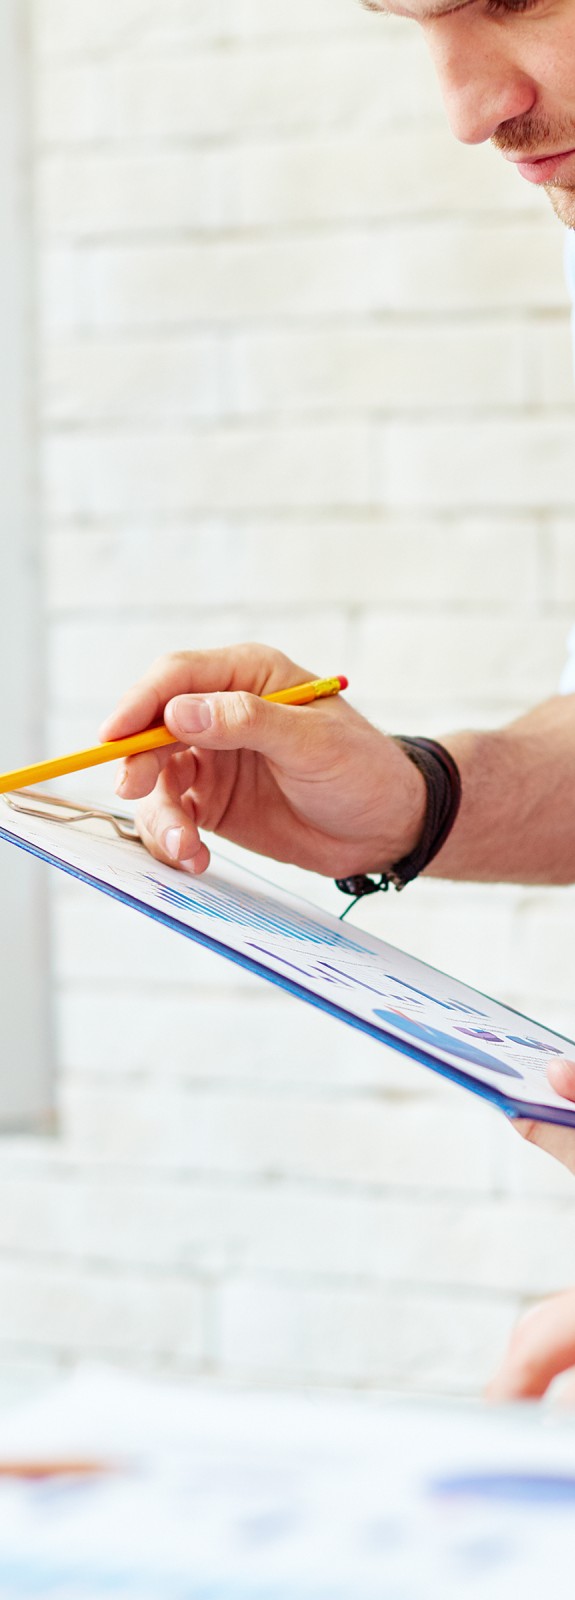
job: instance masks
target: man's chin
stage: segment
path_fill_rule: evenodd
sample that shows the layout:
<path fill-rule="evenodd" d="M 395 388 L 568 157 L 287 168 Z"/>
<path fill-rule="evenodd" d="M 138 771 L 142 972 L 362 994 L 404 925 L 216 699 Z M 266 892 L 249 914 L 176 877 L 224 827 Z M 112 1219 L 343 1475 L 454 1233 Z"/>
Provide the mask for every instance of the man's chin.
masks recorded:
<path fill-rule="evenodd" d="M 568 228 L 575 229 L 575 190 L 571 188 L 564 188 L 558 185 L 549 184 L 545 186 L 546 192 L 553 208 L 560 221 Z"/>

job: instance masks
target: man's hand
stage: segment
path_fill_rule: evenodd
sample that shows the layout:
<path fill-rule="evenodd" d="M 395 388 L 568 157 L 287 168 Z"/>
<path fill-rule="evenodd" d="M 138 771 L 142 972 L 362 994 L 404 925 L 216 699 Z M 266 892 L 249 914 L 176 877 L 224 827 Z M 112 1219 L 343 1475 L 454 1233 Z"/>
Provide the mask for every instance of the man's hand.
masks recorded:
<path fill-rule="evenodd" d="M 374 728 L 339 697 L 302 708 L 271 705 L 260 697 L 315 675 L 274 650 L 256 644 L 220 650 L 172 654 L 158 661 L 101 727 L 101 739 L 110 740 L 140 731 L 163 719 L 179 741 L 179 748 L 131 758 L 122 792 L 128 798 L 150 797 L 141 813 L 142 836 L 153 854 L 203 872 L 210 859 L 197 828 L 218 833 L 260 853 L 335 877 L 386 869 L 414 849 L 421 837 L 426 809 L 425 779 L 397 744 Z M 557 696 L 496 732 L 467 731 L 440 736 L 460 769 L 463 787 L 461 808 L 454 828 L 427 870 L 435 877 L 481 882 L 571 883 L 575 858 L 575 811 L 571 803 L 575 778 L 575 695 Z"/>
<path fill-rule="evenodd" d="M 575 1290 L 569 1290 L 546 1300 L 522 1317 L 513 1333 L 502 1364 L 487 1390 L 487 1398 L 497 1402 L 541 1398 L 555 1377 L 575 1367 Z M 575 1383 L 571 1390 L 570 1399 L 575 1398 Z M 568 1391 L 563 1391 L 563 1398 L 567 1397 Z"/>
<path fill-rule="evenodd" d="M 564 1165 L 575 1175 L 575 1129 L 555 1124 L 527 1120 L 517 1119 L 513 1125 L 523 1138 L 547 1152 Z M 575 1101 L 575 1062 L 556 1057 L 550 1064 L 548 1070 L 549 1081 L 558 1094 L 567 1099 Z"/>
<path fill-rule="evenodd" d="M 552 1297 L 527 1313 L 519 1322 L 512 1336 L 502 1364 L 487 1391 L 487 1398 L 498 1402 L 540 1398 L 555 1377 L 575 1366 L 575 1289 Z M 575 1129 L 535 1121 L 517 1120 L 514 1125 L 523 1137 L 547 1151 L 575 1174 Z M 548 1070 L 549 1081 L 558 1093 L 568 1099 L 575 1100 L 575 1062 L 555 1057 Z M 570 1398 L 575 1398 L 575 1378 Z"/>
<path fill-rule="evenodd" d="M 318 677 L 271 648 L 244 644 L 230 649 L 172 654 L 158 660 L 142 680 L 129 691 L 99 731 L 102 740 L 119 739 L 163 721 L 179 741 L 177 745 L 130 758 L 117 788 L 123 798 L 144 799 L 137 818 L 142 838 L 153 856 L 194 873 L 205 871 L 210 853 L 198 830 L 215 833 L 262 854 L 334 877 L 385 869 L 415 848 L 423 826 L 427 794 L 423 777 L 397 744 L 362 718 L 339 696 L 297 708 L 267 703 L 261 696 Z"/>

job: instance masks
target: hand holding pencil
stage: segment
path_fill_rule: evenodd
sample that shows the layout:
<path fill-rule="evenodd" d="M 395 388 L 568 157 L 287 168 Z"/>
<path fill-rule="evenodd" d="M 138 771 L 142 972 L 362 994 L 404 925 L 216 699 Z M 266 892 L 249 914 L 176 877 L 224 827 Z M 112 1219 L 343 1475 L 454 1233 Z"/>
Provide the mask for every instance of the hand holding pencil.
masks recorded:
<path fill-rule="evenodd" d="M 420 834 L 425 806 L 425 786 L 420 774 L 394 741 L 367 722 L 336 692 L 321 696 L 305 715 L 298 705 L 285 704 L 285 691 L 309 684 L 315 676 L 277 651 L 258 644 L 203 652 L 180 652 L 160 658 L 127 694 L 99 731 L 102 741 L 126 739 L 163 720 L 173 740 L 169 745 L 129 756 L 116 789 L 123 799 L 141 799 L 137 822 L 144 842 L 155 857 L 192 873 L 204 872 L 210 859 L 203 833 L 214 833 L 264 855 L 334 877 L 382 869 L 413 848 Z"/>
<path fill-rule="evenodd" d="M 124 738 L 103 742 L 96 746 L 0 774 L 0 794 L 15 790 L 110 762 L 170 746 L 177 742 L 174 734 L 170 733 L 163 723 Z M 280 704 L 299 706 L 311 704 L 316 700 L 337 694 L 347 687 L 347 679 L 341 675 L 333 678 L 312 681 L 264 695 L 264 699 Z"/>

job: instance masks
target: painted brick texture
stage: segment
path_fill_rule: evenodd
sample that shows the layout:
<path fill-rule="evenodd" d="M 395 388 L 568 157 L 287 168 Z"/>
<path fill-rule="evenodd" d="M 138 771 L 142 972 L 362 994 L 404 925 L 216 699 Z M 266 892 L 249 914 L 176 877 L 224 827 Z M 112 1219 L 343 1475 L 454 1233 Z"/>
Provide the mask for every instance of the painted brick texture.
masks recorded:
<path fill-rule="evenodd" d="M 352 0 L 36 0 L 32 7 L 35 101 L 34 185 L 38 250 L 38 389 L 42 462 L 50 746 L 88 741 L 116 694 L 162 650 L 262 636 L 321 671 L 346 670 L 356 704 L 389 729 L 425 732 L 500 722 L 556 689 L 575 600 L 573 406 L 561 230 L 545 204 L 488 149 L 460 149 L 448 135 L 418 30 L 365 14 Z M 86 1353 L 192 1371 L 220 1382 L 341 1384 L 476 1393 L 491 1370 L 521 1304 L 575 1280 L 575 1189 L 566 1175 L 466 1096 L 125 912 L 65 882 L 52 890 L 58 1131 L 54 1141 L 12 1140 L 0 1154 L 0 1361 L 58 1361 Z M 451 888 L 429 883 L 364 910 L 367 926 L 573 1033 L 573 892 Z M 109 773 L 78 780 L 78 792 L 109 793 Z M 331 886 L 307 882 L 305 891 L 334 906 Z"/>

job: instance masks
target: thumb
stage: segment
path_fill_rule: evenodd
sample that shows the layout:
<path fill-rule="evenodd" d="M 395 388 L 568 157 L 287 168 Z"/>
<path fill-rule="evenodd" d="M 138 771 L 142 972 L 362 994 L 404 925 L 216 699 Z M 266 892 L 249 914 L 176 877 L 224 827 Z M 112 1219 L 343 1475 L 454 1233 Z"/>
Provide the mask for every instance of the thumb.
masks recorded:
<path fill-rule="evenodd" d="M 548 1078 L 555 1091 L 564 1098 L 575 1101 L 575 1061 L 560 1057 L 554 1057 L 548 1067 Z"/>
<path fill-rule="evenodd" d="M 259 696 L 241 690 L 203 695 L 180 695 L 172 699 L 165 708 L 163 721 L 180 742 L 214 750 L 238 750 L 243 748 L 257 751 L 282 765 L 309 770 L 310 760 L 317 741 L 318 722 L 313 717 L 314 729 L 310 727 L 309 708 L 298 708 L 269 703 Z"/>

